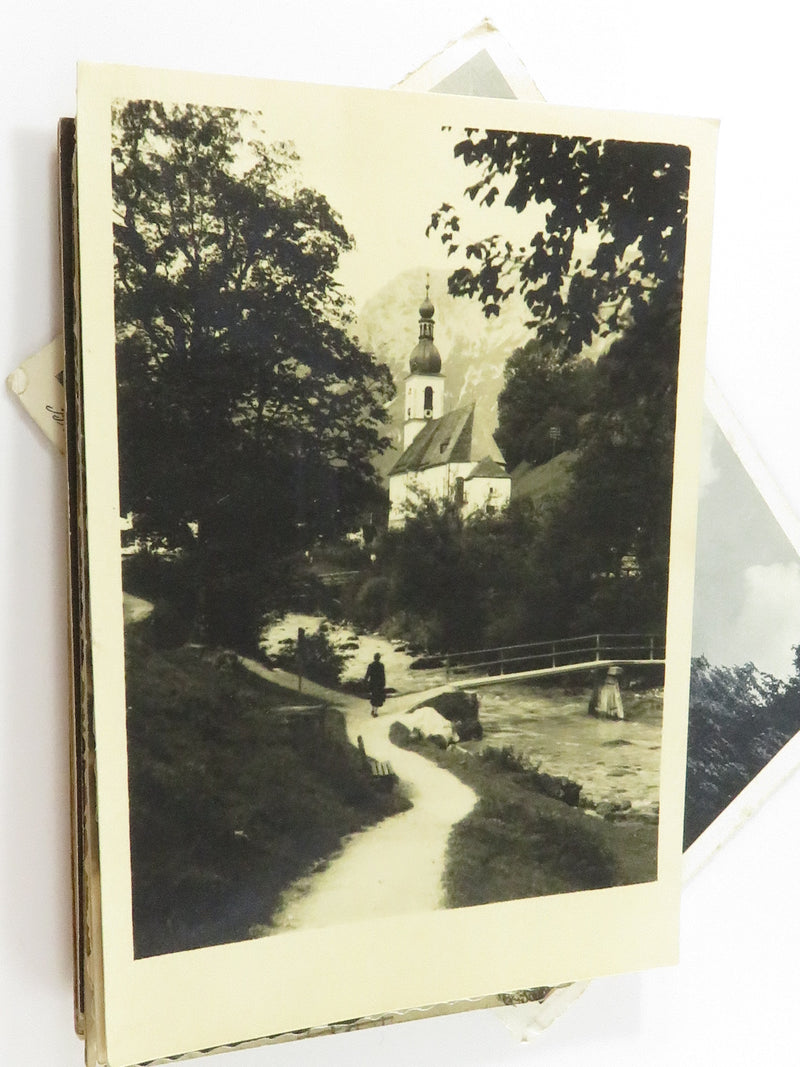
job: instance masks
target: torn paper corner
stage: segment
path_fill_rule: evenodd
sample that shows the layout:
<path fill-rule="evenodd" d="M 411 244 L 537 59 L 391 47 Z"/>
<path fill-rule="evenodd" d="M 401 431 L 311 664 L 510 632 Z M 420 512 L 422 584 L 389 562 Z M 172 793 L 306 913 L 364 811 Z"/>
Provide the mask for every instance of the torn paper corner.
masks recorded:
<path fill-rule="evenodd" d="M 552 988 L 541 1000 L 532 1000 L 527 1003 L 516 999 L 516 994 L 509 997 L 510 1003 L 506 1006 L 495 1008 L 492 1012 L 499 1020 L 520 1042 L 524 1042 L 540 1034 L 562 1015 L 583 993 L 590 983 L 584 980 Z"/>
<path fill-rule="evenodd" d="M 489 19 L 485 19 L 476 26 L 457 39 L 449 43 L 440 51 L 404 77 L 395 87 L 406 91 L 429 91 L 468 95 L 514 98 L 542 102 L 544 98 L 521 60 Z"/>
<path fill-rule="evenodd" d="M 7 377 L 7 385 L 36 424 L 53 444 L 64 454 L 66 448 L 65 427 L 64 354 L 63 336 L 59 335 L 56 339 L 27 359 Z"/>

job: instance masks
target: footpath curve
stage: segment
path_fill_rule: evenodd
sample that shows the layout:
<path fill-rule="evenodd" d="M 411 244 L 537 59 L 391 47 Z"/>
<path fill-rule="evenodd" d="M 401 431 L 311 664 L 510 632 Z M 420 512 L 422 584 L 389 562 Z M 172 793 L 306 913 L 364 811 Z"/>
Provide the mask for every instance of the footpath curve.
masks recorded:
<path fill-rule="evenodd" d="M 282 907 L 274 920 L 274 932 L 322 927 L 349 922 L 436 910 L 443 906 L 442 880 L 448 838 L 454 825 L 470 812 L 477 800 L 476 794 L 447 771 L 437 767 L 419 755 L 396 747 L 388 740 L 389 725 L 397 717 L 444 688 L 390 698 L 378 718 L 371 717 L 368 701 L 304 681 L 303 692 L 322 699 L 344 712 L 349 739 L 356 745 L 361 736 L 368 756 L 391 763 L 414 807 L 350 837 L 342 850 L 323 869 L 295 882 L 284 895 Z M 287 672 L 267 668 L 255 661 L 240 656 L 243 665 L 256 674 L 290 688 L 297 686 L 297 678 Z"/>

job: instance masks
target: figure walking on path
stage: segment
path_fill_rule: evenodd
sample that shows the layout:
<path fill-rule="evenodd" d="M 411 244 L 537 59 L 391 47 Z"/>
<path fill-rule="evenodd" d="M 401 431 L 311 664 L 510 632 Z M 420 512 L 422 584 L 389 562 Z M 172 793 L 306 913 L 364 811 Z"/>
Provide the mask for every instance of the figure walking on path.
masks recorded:
<path fill-rule="evenodd" d="M 376 652 L 372 662 L 368 665 L 365 678 L 369 691 L 369 698 L 371 706 L 371 713 L 373 717 L 377 717 L 379 708 L 384 704 L 386 684 L 385 668 L 381 660 L 380 653 Z"/>

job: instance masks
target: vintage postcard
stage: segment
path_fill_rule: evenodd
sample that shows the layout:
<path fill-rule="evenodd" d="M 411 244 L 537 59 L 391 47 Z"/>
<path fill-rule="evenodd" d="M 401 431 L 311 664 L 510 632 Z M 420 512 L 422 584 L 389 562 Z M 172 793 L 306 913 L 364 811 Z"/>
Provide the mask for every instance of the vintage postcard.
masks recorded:
<path fill-rule="evenodd" d="M 693 874 L 797 765 L 800 748 L 800 525 L 711 378 L 707 382 L 699 505 L 684 835 L 684 877 Z"/>
<path fill-rule="evenodd" d="M 111 1064 L 128 1063 L 362 1017 L 665 963 L 675 959 L 681 852 L 691 596 L 715 124 L 561 109 L 526 103 L 385 93 L 86 66 L 80 70 L 78 126 L 82 375 L 99 856 L 98 933 L 91 978 L 101 993 L 105 1026 L 97 1041 Z"/>

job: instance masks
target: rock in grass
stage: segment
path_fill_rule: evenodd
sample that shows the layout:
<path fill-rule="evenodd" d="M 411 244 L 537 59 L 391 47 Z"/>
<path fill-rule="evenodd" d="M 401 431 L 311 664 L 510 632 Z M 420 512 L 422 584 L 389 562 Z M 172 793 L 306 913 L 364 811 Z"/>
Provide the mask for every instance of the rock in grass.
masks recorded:
<path fill-rule="evenodd" d="M 408 748 L 411 741 L 411 730 L 402 721 L 396 720 L 390 724 L 389 733 L 389 740 L 399 748 Z"/>
<path fill-rule="evenodd" d="M 414 740 L 430 740 L 442 748 L 454 743 L 458 738 L 453 725 L 432 707 L 425 706 L 413 710 L 391 724 L 389 732 L 390 740 L 400 747 L 407 747 Z"/>

